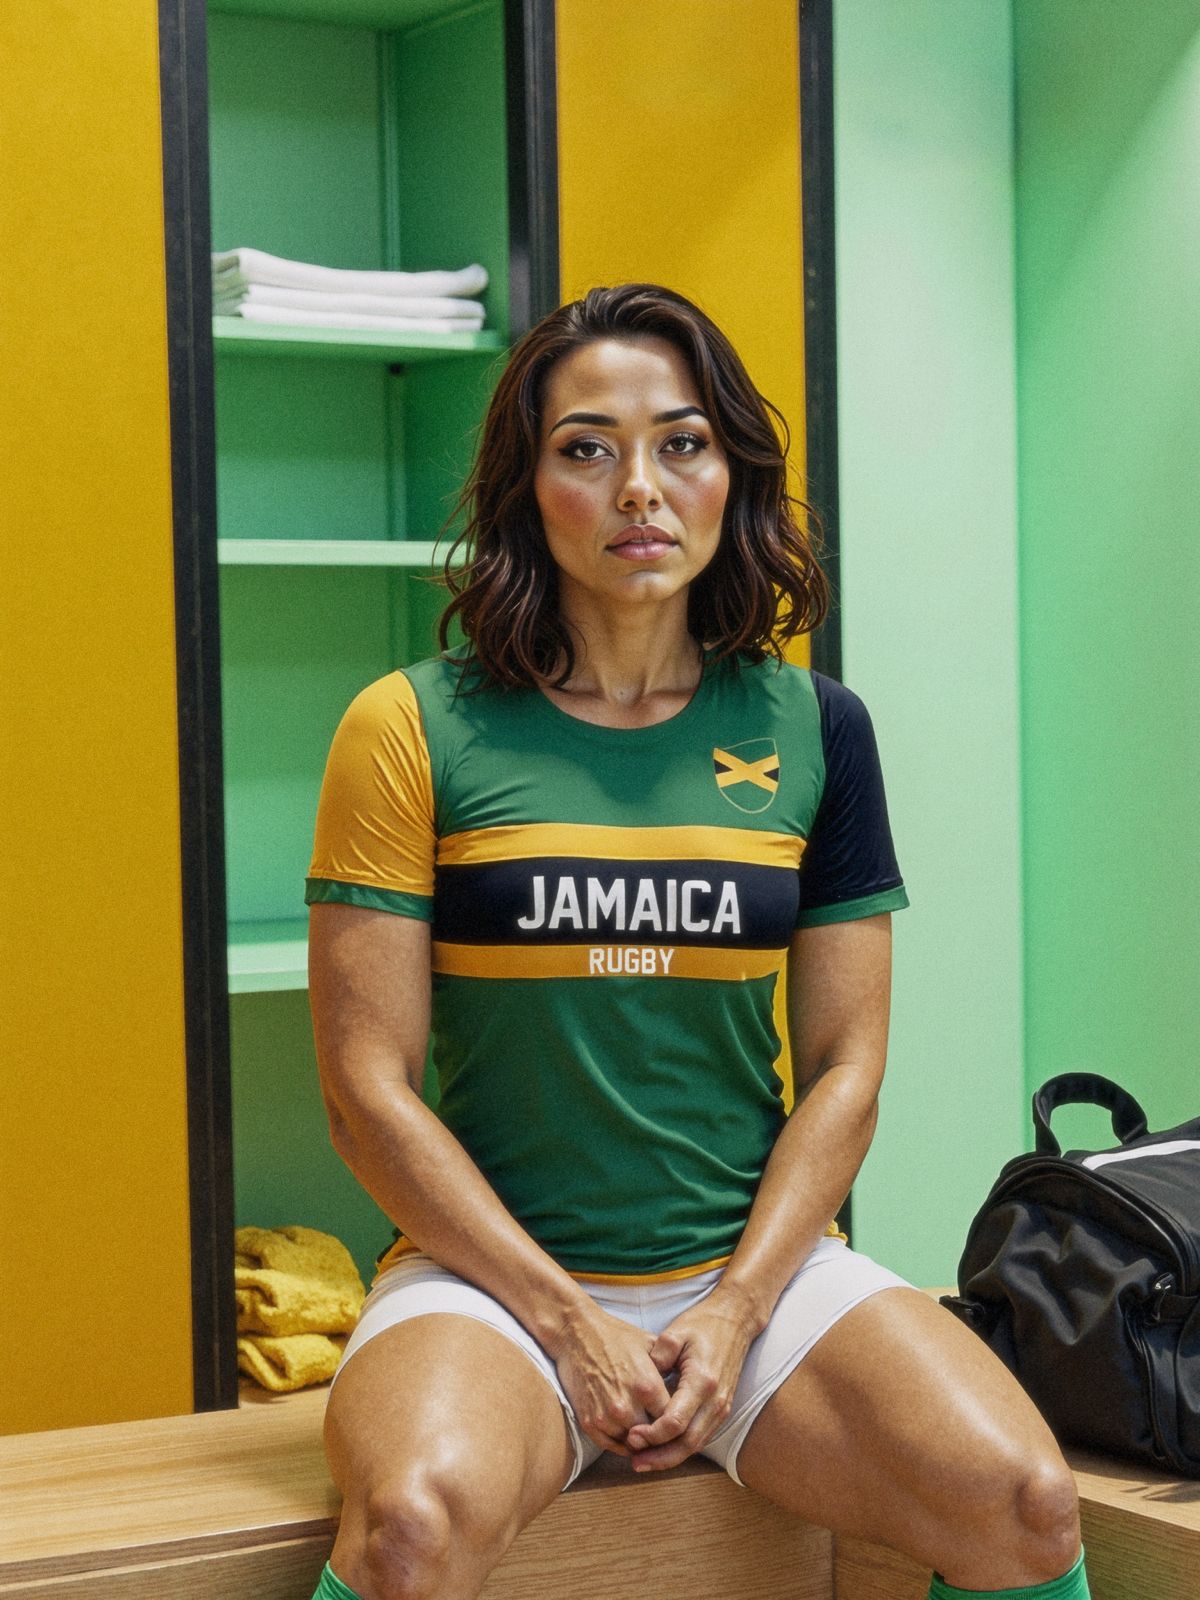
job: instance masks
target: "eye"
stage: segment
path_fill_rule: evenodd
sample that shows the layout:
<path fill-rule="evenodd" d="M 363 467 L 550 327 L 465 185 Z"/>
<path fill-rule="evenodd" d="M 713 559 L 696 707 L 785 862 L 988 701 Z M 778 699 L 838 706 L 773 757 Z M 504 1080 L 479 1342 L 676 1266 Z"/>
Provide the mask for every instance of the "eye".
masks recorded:
<path fill-rule="evenodd" d="M 709 445 L 709 441 L 703 436 L 690 432 L 680 432 L 664 440 L 664 447 L 683 447 L 667 449 L 667 453 L 686 459 L 696 456 Z M 602 442 L 591 438 L 577 438 L 561 448 L 559 453 L 566 458 L 579 461 L 596 461 L 607 452 Z"/>
<path fill-rule="evenodd" d="M 708 447 L 708 441 L 704 437 L 693 433 L 686 432 L 676 434 L 666 441 L 667 444 L 683 443 L 693 447 L 683 451 L 673 451 L 670 453 L 688 456 L 697 454 L 702 450 Z"/>

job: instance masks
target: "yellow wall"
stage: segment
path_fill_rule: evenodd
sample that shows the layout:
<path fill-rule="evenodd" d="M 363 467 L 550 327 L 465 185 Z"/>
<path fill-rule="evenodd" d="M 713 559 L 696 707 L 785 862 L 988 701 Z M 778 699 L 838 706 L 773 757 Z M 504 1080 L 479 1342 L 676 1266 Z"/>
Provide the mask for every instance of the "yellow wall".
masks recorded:
<path fill-rule="evenodd" d="M 157 17 L 154 0 L 72 4 L 0 10 L 0 148 L 4 149 L 5 194 L 0 216 L 4 324 L 0 331 L 0 430 L 4 500 L 0 571 L 5 617 L 0 636 L 0 788 L 5 840 L 0 1065 L 5 1120 L 0 1149 L 0 1431 L 11 1432 L 191 1411 L 192 1397 L 177 728 Z"/>
<path fill-rule="evenodd" d="M 782 411 L 791 432 L 792 493 L 804 495 L 804 365 L 800 163 L 798 5 L 787 0 L 691 0 L 686 6 L 667 0 L 556 0 L 561 300 L 578 298 L 592 286 L 634 280 L 659 282 L 693 299 L 729 336 L 759 390 Z M 802 665 L 810 659 L 805 639 L 788 651 Z M 775 1019 L 783 1037 L 782 983 Z"/>
<path fill-rule="evenodd" d="M 557 0 L 561 299 L 576 298 L 593 285 L 640 279 L 663 283 L 695 300 L 728 333 L 760 391 L 780 407 L 792 430 L 794 464 L 803 470 L 803 358 L 798 25 L 796 0 L 693 0 L 683 9 L 672 0 Z"/>

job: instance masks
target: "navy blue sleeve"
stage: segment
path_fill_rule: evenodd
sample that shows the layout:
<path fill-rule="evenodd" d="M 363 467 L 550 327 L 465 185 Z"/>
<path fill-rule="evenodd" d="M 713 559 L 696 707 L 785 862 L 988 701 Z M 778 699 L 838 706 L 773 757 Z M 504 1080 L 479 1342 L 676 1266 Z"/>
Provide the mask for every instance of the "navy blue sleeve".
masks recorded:
<path fill-rule="evenodd" d="M 811 676 L 819 707 L 825 770 L 824 787 L 800 867 L 800 902 L 796 926 L 802 927 L 853 919 L 903 908 L 909 904 L 894 850 L 876 741 L 869 714 L 860 698 L 836 680 L 814 671 Z"/>

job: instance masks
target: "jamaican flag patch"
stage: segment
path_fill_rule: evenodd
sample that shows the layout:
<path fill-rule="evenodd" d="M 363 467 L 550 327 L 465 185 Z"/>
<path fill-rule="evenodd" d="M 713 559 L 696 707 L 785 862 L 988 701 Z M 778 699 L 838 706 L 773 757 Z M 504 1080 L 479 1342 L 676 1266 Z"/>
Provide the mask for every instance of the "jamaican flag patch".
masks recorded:
<path fill-rule="evenodd" d="M 770 738 L 758 738 L 740 742 L 726 748 L 713 748 L 713 761 L 715 781 L 725 799 L 738 810 L 748 813 L 762 812 L 770 805 L 778 788 L 780 763 L 776 742 Z"/>

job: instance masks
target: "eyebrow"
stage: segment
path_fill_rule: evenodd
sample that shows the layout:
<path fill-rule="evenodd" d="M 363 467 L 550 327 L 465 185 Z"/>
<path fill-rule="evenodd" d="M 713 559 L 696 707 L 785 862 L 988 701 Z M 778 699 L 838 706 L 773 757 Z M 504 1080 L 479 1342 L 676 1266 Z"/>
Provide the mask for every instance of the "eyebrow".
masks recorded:
<path fill-rule="evenodd" d="M 618 419 L 607 414 L 584 412 L 573 412 L 560 419 L 548 432 L 553 433 L 557 428 L 570 423 L 584 423 L 598 426 L 619 427 Z M 692 405 L 686 405 L 682 407 L 657 414 L 651 419 L 655 424 L 674 421 L 693 414 L 708 420 L 706 413 L 699 407 Z"/>

